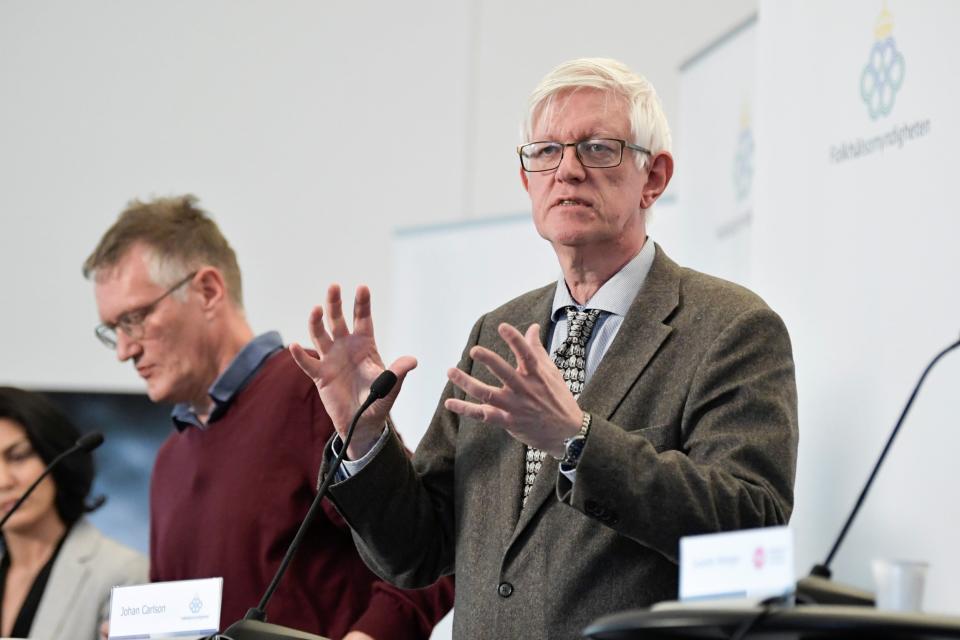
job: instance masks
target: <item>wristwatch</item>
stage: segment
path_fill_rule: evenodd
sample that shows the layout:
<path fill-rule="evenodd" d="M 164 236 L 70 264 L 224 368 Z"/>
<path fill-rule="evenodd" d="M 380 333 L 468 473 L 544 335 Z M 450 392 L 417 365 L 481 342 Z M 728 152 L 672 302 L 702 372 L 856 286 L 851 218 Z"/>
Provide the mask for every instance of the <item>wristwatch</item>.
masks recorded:
<path fill-rule="evenodd" d="M 592 416 L 587 412 L 583 412 L 582 422 L 580 431 L 574 436 L 564 439 L 563 443 L 564 449 L 564 456 L 561 460 L 561 466 L 568 470 L 576 468 L 583 451 L 592 420 Z"/>

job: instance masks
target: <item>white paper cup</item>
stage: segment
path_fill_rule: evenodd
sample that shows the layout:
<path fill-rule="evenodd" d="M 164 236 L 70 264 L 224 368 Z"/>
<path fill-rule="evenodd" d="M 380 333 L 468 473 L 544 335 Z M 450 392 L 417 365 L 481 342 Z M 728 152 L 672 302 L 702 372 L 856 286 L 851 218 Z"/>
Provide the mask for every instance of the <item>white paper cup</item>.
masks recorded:
<path fill-rule="evenodd" d="M 873 572 L 876 589 L 876 608 L 894 611 L 918 612 L 922 610 L 923 593 L 926 573 L 929 565 L 925 562 L 885 559 L 875 559 L 872 563 Z"/>

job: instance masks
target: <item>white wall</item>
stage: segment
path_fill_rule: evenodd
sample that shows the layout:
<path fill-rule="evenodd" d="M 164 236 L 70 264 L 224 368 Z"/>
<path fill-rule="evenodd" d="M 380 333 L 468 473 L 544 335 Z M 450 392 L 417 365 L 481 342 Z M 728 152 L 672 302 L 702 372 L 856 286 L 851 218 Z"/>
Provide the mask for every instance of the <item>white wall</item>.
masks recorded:
<path fill-rule="evenodd" d="M 960 20 L 960 4 L 942 0 L 764 2 L 761 6 L 758 41 L 756 216 L 752 250 L 754 285 L 783 316 L 792 334 L 797 365 L 801 429 L 796 508 L 793 523 L 798 539 L 798 560 L 807 566 L 824 559 L 925 364 L 960 333 L 960 301 L 956 279 L 960 266 L 956 243 L 960 228 L 956 213 L 954 157 L 960 138 L 956 117 L 960 96 L 947 78 L 960 49 L 948 26 Z M 955 353 L 935 368 L 919 397 L 858 519 L 832 565 L 838 579 L 871 588 L 870 559 L 894 556 L 931 562 L 926 605 L 930 610 L 960 613 L 959 560 L 955 533 L 960 525 L 960 508 L 953 497 L 955 452 L 960 445 L 955 397 L 960 374 L 960 353 Z M 892 36 L 905 62 L 906 73 L 889 114 L 872 118 L 861 96 L 861 76 L 871 57 L 877 20 L 884 7 L 892 13 Z M 900 127 L 929 120 L 928 133 L 873 153 L 838 161 L 834 151 L 857 139 L 870 140 Z"/>
<path fill-rule="evenodd" d="M 396 228 L 525 212 L 527 201 L 519 185 L 514 149 L 526 96 L 540 76 L 562 60 L 581 55 L 615 55 L 649 76 L 659 89 L 669 117 L 677 111 L 677 66 L 685 57 L 756 9 L 756 0 L 647 2 L 612 0 L 593 2 L 508 2 L 504 0 L 383 2 L 231 1 L 0 1 L 0 274 L 0 382 L 38 388 L 141 390 L 132 367 L 118 366 L 93 337 L 96 314 L 89 285 L 80 278 L 80 264 L 129 198 L 193 191 L 213 213 L 237 251 L 243 268 L 248 312 L 256 330 L 279 328 L 288 340 L 303 339 L 306 315 L 331 281 L 371 284 L 380 325 L 391 317 L 390 236 Z"/>

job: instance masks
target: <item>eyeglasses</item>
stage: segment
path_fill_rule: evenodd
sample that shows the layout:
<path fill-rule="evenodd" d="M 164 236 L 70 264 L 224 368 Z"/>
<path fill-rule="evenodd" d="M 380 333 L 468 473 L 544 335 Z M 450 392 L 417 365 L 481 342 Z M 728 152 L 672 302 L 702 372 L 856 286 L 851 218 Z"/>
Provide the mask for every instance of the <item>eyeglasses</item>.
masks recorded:
<path fill-rule="evenodd" d="M 534 142 L 519 146 L 517 150 L 524 170 L 528 172 L 538 172 L 556 169 L 560 165 L 566 147 L 574 147 L 578 159 L 585 168 L 612 168 L 621 165 L 624 148 L 651 155 L 651 151 L 645 148 L 620 139 L 593 138 L 571 143 L 564 143 L 553 141 Z"/>
<path fill-rule="evenodd" d="M 194 271 L 168 289 L 160 296 L 149 304 L 133 309 L 122 314 L 115 323 L 105 323 L 98 325 L 95 329 L 95 335 L 107 348 L 116 349 L 118 336 L 117 328 L 132 340 L 141 340 L 144 335 L 144 323 L 147 318 L 156 308 L 160 302 L 172 293 L 190 281 L 198 272 Z"/>

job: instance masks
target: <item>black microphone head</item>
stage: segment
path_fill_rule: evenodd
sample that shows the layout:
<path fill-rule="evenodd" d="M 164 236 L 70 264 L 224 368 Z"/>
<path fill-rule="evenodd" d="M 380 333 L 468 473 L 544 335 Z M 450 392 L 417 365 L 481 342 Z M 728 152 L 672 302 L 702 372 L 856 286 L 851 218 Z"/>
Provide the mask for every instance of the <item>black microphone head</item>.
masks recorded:
<path fill-rule="evenodd" d="M 397 376 L 387 368 L 375 379 L 370 388 L 370 394 L 376 399 L 384 398 L 393 388 L 397 381 Z"/>
<path fill-rule="evenodd" d="M 104 441 L 104 437 L 102 433 L 98 432 L 91 432 L 80 437 L 77 441 L 75 446 L 80 450 L 86 452 L 90 452 L 100 446 Z"/>

